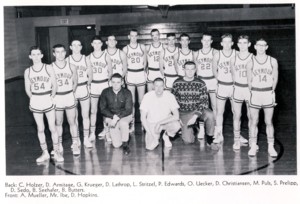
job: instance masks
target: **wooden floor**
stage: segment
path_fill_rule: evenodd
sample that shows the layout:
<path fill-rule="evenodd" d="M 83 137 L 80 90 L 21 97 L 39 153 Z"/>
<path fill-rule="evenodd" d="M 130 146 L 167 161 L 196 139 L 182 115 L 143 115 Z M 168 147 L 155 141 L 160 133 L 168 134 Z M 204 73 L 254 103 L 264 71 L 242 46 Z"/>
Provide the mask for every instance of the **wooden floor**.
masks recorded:
<path fill-rule="evenodd" d="M 172 141 L 173 145 L 173 149 L 164 149 L 161 141 L 160 146 L 153 151 L 147 151 L 145 148 L 145 142 L 140 123 L 136 122 L 136 132 L 130 138 L 130 143 L 131 153 L 128 155 L 123 155 L 122 149 L 115 149 L 103 140 L 97 140 L 93 143 L 94 147 L 90 149 L 81 148 L 81 155 L 78 157 L 73 157 L 71 149 L 71 138 L 69 133 L 68 126 L 64 127 L 63 143 L 65 160 L 62 164 L 57 164 L 52 160 L 46 163 L 38 164 L 34 161 L 41 153 L 36 131 L 36 126 L 31 113 L 28 108 L 29 101 L 25 94 L 23 80 L 18 80 L 6 83 L 5 107 L 6 109 L 6 174 L 9 175 L 250 175 L 293 175 L 297 174 L 296 143 L 296 122 L 295 113 L 276 110 L 274 121 L 276 136 L 276 140 L 275 147 L 279 154 L 277 159 L 270 158 L 267 153 L 267 144 L 264 124 L 260 122 L 259 143 L 260 149 L 256 157 L 247 157 L 248 146 L 242 147 L 240 151 L 236 152 L 232 149 L 233 140 L 232 127 L 232 116 L 229 112 L 225 114 L 224 131 L 225 142 L 220 147 L 220 151 L 213 151 L 206 145 L 204 141 L 197 141 L 191 145 L 185 145 L 179 136 Z M 248 138 L 247 122 L 243 122 L 242 135 Z M 48 148 L 52 148 L 51 140 L 49 131 L 46 131 Z M 81 140 L 82 138 L 82 126 L 81 129 Z M 97 133 L 101 130 L 97 128 Z"/>

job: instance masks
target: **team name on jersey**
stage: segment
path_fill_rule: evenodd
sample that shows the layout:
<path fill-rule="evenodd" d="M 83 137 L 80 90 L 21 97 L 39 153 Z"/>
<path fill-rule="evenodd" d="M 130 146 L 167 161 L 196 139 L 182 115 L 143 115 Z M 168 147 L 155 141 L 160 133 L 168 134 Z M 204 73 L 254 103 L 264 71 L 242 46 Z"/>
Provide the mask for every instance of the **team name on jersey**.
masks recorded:
<path fill-rule="evenodd" d="M 118 65 L 122 64 L 122 61 L 117 59 L 111 59 L 112 63 L 113 64 L 117 64 Z"/>
<path fill-rule="evenodd" d="M 75 65 L 76 69 L 82 71 L 86 71 L 87 69 L 87 67 L 85 66 L 80 65 L 79 67 L 79 65 Z"/>
<path fill-rule="evenodd" d="M 239 64 L 234 66 L 235 70 L 235 71 L 244 70 L 246 69 L 246 64 Z"/>
<path fill-rule="evenodd" d="M 169 56 L 165 57 L 164 58 L 164 59 L 167 63 L 167 61 L 171 61 L 174 60 L 174 55 Z"/>
<path fill-rule="evenodd" d="M 148 53 L 149 57 L 155 56 L 159 56 L 161 52 L 162 51 L 152 51 Z"/>
<path fill-rule="evenodd" d="M 63 78 L 67 79 L 71 79 L 72 78 L 72 74 L 66 73 L 58 73 L 57 75 L 56 73 L 56 78 L 59 79 Z"/>
<path fill-rule="evenodd" d="M 136 57 L 143 57 L 143 53 L 137 52 L 133 52 L 129 54 L 127 54 L 128 59 L 129 58 Z"/>
<path fill-rule="evenodd" d="M 261 69 L 257 69 L 253 70 L 253 73 L 254 77 L 258 75 L 265 74 L 272 75 L 272 69 L 264 68 L 259 68 Z"/>
<path fill-rule="evenodd" d="M 229 67 L 230 65 L 230 61 L 224 61 L 226 62 L 222 62 L 218 64 L 218 68 L 220 69 L 224 69 Z"/>
<path fill-rule="evenodd" d="M 93 66 L 98 67 L 104 67 L 102 68 L 106 67 L 106 63 L 105 63 L 98 61 L 94 61 L 96 62 L 92 62 Z"/>
<path fill-rule="evenodd" d="M 197 63 L 212 63 L 213 59 L 212 61 L 212 58 L 200 58 L 202 59 L 197 59 Z"/>
<path fill-rule="evenodd" d="M 38 77 L 34 77 L 30 78 L 30 82 L 32 83 L 41 82 L 49 82 L 50 78 L 49 77 L 41 76 L 36 76 Z"/>
<path fill-rule="evenodd" d="M 189 59 L 181 59 L 183 60 L 179 60 L 178 63 L 181 67 L 182 66 L 187 62 L 192 60 Z"/>

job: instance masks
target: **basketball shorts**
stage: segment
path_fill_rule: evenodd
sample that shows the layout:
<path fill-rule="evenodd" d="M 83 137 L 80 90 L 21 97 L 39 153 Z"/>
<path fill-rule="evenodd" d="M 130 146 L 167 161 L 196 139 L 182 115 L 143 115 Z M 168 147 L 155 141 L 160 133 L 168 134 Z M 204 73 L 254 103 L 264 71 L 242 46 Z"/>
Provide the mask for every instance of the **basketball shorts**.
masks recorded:
<path fill-rule="evenodd" d="M 171 89 L 173 88 L 173 84 L 174 82 L 178 77 L 178 75 L 164 74 L 166 76 L 164 77 L 165 83 L 165 89 Z"/>
<path fill-rule="evenodd" d="M 132 69 L 128 68 L 127 70 L 127 74 L 125 78 L 126 83 L 127 85 L 136 86 L 141 86 L 145 85 L 146 81 L 146 76 L 145 72 L 143 68 L 139 69 Z"/>
<path fill-rule="evenodd" d="M 156 78 L 161 77 L 159 78 L 163 78 L 159 68 L 151 68 L 149 67 L 146 74 L 147 76 L 147 82 L 149 83 L 153 82 Z"/>
<path fill-rule="evenodd" d="M 100 97 L 101 94 L 104 89 L 109 87 L 109 83 L 108 79 L 104 79 L 104 80 L 95 81 L 93 80 L 91 84 L 91 97 L 97 98 Z"/>
<path fill-rule="evenodd" d="M 31 98 L 30 99 L 30 103 L 29 108 L 31 112 L 36 113 L 45 113 L 50 111 L 54 109 L 55 107 L 55 103 L 52 98 L 51 95 L 51 91 L 48 92 L 44 94 L 40 95 L 38 95 L 33 93 Z"/>
<path fill-rule="evenodd" d="M 218 83 L 217 88 L 217 93 L 216 97 L 219 99 L 223 100 L 227 100 L 228 98 L 230 99 L 232 98 L 233 90 L 233 85 L 229 85 L 229 84 L 227 85 Z"/>
<path fill-rule="evenodd" d="M 237 103 L 243 103 L 243 101 L 249 101 L 250 97 L 250 91 L 248 87 L 248 85 L 241 87 L 243 86 L 239 86 L 235 84 L 233 90 L 233 101 Z"/>
<path fill-rule="evenodd" d="M 54 108 L 58 111 L 62 111 L 76 107 L 76 101 L 75 96 L 73 91 L 72 90 L 64 93 L 60 93 L 58 92 L 54 98 L 55 104 L 56 104 L 56 108 Z"/>
<path fill-rule="evenodd" d="M 77 88 L 75 92 L 75 96 L 76 100 L 82 101 L 88 99 L 90 96 L 87 84 L 87 82 L 83 83 L 81 83 L 77 85 Z"/>
<path fill-rule="evenodd" d="M 209 79 L 207 79 L 200 77 L 205 83 L 207 87 L 207 91 L 210 93 L 215 93 L 217 89 L 217 81 L 214 77 Z"/>
<path fill-rule="evenodd" d="M 272 87 L 270 87 L 269 90 L 265 89 L 255 89 L 255 88 L 250 91 L 250 102 L 249 104 L 251 108 L 261 109 L 262 108 L 271 108 L 275 106 L 276 106 L 275 96 L 275 92 L 273 90 L 272 92 Z M 268 91 L 263 91 L 266 90 Z"/>

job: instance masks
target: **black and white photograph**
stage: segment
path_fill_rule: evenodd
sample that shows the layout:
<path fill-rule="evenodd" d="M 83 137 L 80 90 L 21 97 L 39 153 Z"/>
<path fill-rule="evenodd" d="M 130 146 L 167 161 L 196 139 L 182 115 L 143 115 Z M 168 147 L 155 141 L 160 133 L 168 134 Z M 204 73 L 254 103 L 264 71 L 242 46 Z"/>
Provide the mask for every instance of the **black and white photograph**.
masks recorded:
<path fill-rule="evenodd" d="M 296 3 L 290 2 L 220 3 L 216 4 L 179 1 L 173 4 L 156 4 L 147 3 L 118 5 L 114 3 L 102 5 L 93 1 L 91 5 L 79 4 L 70 5 L 12 4 L 3 6 L 4 74 L 4 119 L 3 146 L 5 171 L 3 176 L 14 181 L 5 182 L 5 198 L 9 201 L 10 197 L 25 199 L 35 197 L 35 189 L 48 188 L 48 183 L 44 184 L 43 179 L 59 181 L 70 178 L 85 180 L 86 175 L 91 182 L 109 177 L 130 180 L 135 177 L 145 178 L 147 182 L 104 182 L 96 186 L 112 188 L 119 185 L 127 191 L 126 187 L 143 189 L 147 186 L 155 186 L 155 191 L 170 186 L 176 187 L 173 193 L 180 192 L 180 185 L 186 191 L 197 186 L 212 186 L 210 190 L 232 186 L 257 190 L 261 185 L 280 192 L 279 188 L 299 188 L 297 153 L 296 52 Z M 65 189 L 74 187 L 57 185 L 60 198 L 102 197 L 85 189 L 81 193 L 71 190 L 64 194 Z M 42 182 L 33 186 L 12 182 L 23 178 L 28 181 L 28 177 Z M 204 181 L 207 178 L 228 179 L 237 177 L 237 181 Z M 156 180 L 156 178 L 170 178 L 168 182 Z M 36 196 L 48 198 L 48 194 L 41 193 Z M 76 183 L 78 188 L 91 186 Z M 253 181 L 258 178 L 267 178 L 263 181 Z M 170 176 L 177 176 L 174 183 Z M 186 181 L 187 176 L 194 179 Z M 50 193 L 50 199 L 55 195 Z"/>

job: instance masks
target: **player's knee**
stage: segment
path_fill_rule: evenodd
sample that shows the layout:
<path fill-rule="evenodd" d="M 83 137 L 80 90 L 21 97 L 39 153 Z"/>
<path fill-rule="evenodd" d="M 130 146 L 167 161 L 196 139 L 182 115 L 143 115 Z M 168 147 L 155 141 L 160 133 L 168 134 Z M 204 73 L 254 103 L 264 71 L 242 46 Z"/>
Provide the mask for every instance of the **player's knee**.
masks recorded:
<path fill-rule="evenodd" d="M 43 133 L 45 129 L 45 126 L 44 125 L 40 125 L 37 127 L 38 133 Z"/>
<path fill-rule="evenodd" d="M 265 118 L 265 122 L 266 126 L 270 126 L 273 125 L 272 120 L 273 119 Z"/>
<path fill-rule="evenodd" d="M 55 124 L 56 122 L 56 126 L 61 126 L 63 124 L 63 120 L 57 119 L 56 120 Z"/>
<path fill-rule="evenodd" d="M 49 130 L 50 130 L 52 134 L 56 132 L 57 131 L 55 126 L 51 125 L 50 127 L 49 125 Z"/>
<path fill-rule="evenodd" d="M 91 114 L 95 115 L 96 113 L 97 115 L 97 108 L 91 108 Z"/>
<path fill-rule="evenodd" d="M 178 121 L 174 121 L 171 125 L 170 129 L 168 129 L 168 133 L 172 135 L 175 135 L 181 128 L 180 122 Z"/>

